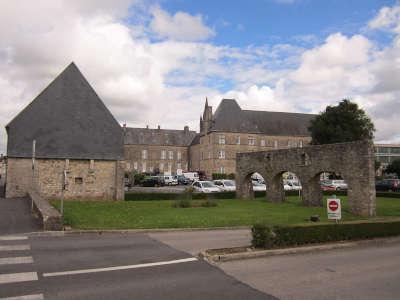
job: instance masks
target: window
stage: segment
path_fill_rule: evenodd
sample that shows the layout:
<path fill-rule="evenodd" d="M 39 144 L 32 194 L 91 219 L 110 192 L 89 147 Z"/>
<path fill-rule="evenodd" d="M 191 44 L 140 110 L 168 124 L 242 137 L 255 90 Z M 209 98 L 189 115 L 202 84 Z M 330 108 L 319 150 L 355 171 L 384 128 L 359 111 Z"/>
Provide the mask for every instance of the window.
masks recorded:
<path fill-rule="evenodd" d="M 208 151 L 208 159 L 211 159 L 211 151 Z"/>
<path fill-rule="evenodd" d="M 75 184 L 82 184 L 83 182 L 83 178 L 81 177 L 76 177 L 74 178 Z"/>
<path fill-rule="evenodd" d="M 224 166 L 221 166 L 219 169 L 220 173 L 225 173 L 225 169 Z"/>
<path fill-rule="evenodd" d="M 162 161 L 159 165 L 160 172 L 163 172 L 164 170 L 164 164 Z"/>
<path fill-rule="evenodd" d="M 261 146 L 264 147 L 265 147 L 266 144 L 264 139 L 262 139 L 260 143 Z"/>
<path fill-rule="evenodd" d="M 161 159 L 165 160 L 166 158 L 166 150 L 162 150 L 161 153 Z"/>
<path fill-rule="evenodd" d="M 149 166 L 149 172 L 151 172 L 152 173 L 154 169 L 153 170 L 153 166 Z"/>
<path fill-rule="evenodd" d="M 177 151 L 177 160 L 181 160 L 182 155 L 181 152 L 182 151 Z"/>
<path fill-rule="evenodd" d="M 138 163 L 136 162 L 134 162 L 134 170 L 137 170 L 138 168 Z"/>
<path fill-rule="evenodd" d="M 142 171 L 143 173 L 146 172 L 146 162 L 143 162 L 142 165 Z"/>
<path fill-rule="evenodd" d="M 219 150 L 219 157 L 218 155 L 219 159 L 225 159 L 225 150 Z"/>
<path fill-rule="evenodd" d="M 177 163 L 176 167 L 177 165 L 177 169 L 182 169 L 182 167 L 181 163 Z"/>
<path fill-rule="evenodd" d="M 92 172 L 94 169 L 94 161 L 92 158 L 90 161 L 89 168 Z"/>
<path fill-rule="evenodd" d="M 274 148 L 278 148 L 278 142 L 276 139 L 274 142 Z"/>
<path fill-rule="evenodd" d="M 168 165 L 168 172 L 171 173 L 172 169 L 172 163 L 169 162 Z"/>
<path fill-rule="evenodd" d="M 172 160 L 174 156 L 173 153 L 173 151 L 169 151 L 168 153 L 169 155 L 169 159 Z"/>
<path fill-rule="evenodd" d="M 126 168 L 127 170 L 131 170 L 131 165 L 128 161 L 126 164 Z"/>
<path fill-rule="evenodd" d="M 239 145 L 240 145 L 241 141 L 240 140 L 240 136 L 237 136 L 236 139 L 236 144 Z"/>
<path fill-rule="evenodd" d="M 299 142 L 299 147 L 302 148 L 303 146 L 303 141 L 301 139 Z"/>
<path fill-rule="evenodd" d="M 147 157 L 148 153 L 146 149 L 145 149 L 143 150 L 142 151 L 142 159 L 147 159 Z"/>
<path fill-rule="evenodd" d="M 248 140 L 248 145 L 253 146 L 255 145 L 255 138 L 253 137 L 249 137 Z"/>
<path fill-rule="evenodd" d="M 219 144 L 225 144 L 225 136 L 223 135 L 219 135 Z"/>
<path fill-rule="evenodd" d="M 201 160 L 205 159 L 204 158 L 204 154 L 205 153 L 201 152 Z"/>

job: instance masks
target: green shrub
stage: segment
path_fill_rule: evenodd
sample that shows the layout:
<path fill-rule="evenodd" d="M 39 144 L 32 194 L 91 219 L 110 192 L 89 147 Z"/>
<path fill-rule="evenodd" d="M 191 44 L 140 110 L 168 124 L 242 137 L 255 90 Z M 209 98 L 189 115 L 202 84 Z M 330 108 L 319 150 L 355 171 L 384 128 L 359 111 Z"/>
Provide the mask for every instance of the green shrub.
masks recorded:
<path fill-rule="evenodd" d="M 386 221 L 384 222 L 366 222 L 350 223 L 328 224 L 289 226 L 269 226 L 261 224 L 255 224 L 252 228 L 252 244 L 254 247 L 269 248 L 301 245 L 315 243 L 319 243 L 336 241 L 364 239 L 400 235 L 400 221 Z"/>
<path fill-rule="evenodd" d="M 141 184 L 145 177 L 145 174 L 141 173 L 138 173 L 134 174 L 134 184 L 136 185 Z"/>
<path fill-rule="evenodd" d="M 227 174 L 223 173 L 212 173 L 212 179 L 215 180 L 223 179 L 227 179 Z"/>
<path fill-rule="evenodd" d="M 235 178 L 235 173 L 231 173 L 227 175 L 227 179 L 234 180 Z"/>

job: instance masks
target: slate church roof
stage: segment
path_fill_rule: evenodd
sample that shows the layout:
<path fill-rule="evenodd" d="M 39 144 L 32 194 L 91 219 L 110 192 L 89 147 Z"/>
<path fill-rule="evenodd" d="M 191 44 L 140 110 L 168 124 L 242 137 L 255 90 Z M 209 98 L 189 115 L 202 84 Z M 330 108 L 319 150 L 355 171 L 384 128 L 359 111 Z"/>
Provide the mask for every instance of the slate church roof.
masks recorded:
<path fill-rule="evenodd" d="M 316 115 L 310 114 L 279 112 L 243 110 L 234 99 L 223 99 L 215 112 L 210 130 L 211 131 L 246 133 L 257 133 L 269 135 L 288 136 L 310 136 L 308 129 L 310 122 Z"/>
<path fill-rule="evenodd" d="M 27 106 L 6 126 L 8 136 L 7 153 L 8 157 L 18 157 L 27 158 L 32 156 L 32 142 L 36 139 L 36 157 L 41 158 L 97 159 L 114 160 L 123 159 L 123 132 L 121 127 L 90 85 L 73 62 L 58 76 Z"/>
<path fill-rule="evenodd" d="M 144 128 L 133 128 L 127 127 L 125 130 L 125 136 L 124 143 L 127 145 L 149 145 L 172 146 L 189 146 L 195 137 L 197 133 L 195 131 L 183 130 L 156 129 Z"/>

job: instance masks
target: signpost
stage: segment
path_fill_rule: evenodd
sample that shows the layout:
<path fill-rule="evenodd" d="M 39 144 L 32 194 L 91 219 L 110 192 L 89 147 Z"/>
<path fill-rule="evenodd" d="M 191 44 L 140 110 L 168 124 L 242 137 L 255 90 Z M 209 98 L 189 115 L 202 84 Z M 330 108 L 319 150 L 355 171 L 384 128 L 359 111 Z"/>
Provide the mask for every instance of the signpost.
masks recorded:
<path fill-rule="evenodd" d="M 328 219 L 337 221 L 341 219 L 341 204 L 340 199 L 336 198 L 336 197 L 334 194 L 333 198 L 328 198 L 327 201 L 327 209 Z"/>

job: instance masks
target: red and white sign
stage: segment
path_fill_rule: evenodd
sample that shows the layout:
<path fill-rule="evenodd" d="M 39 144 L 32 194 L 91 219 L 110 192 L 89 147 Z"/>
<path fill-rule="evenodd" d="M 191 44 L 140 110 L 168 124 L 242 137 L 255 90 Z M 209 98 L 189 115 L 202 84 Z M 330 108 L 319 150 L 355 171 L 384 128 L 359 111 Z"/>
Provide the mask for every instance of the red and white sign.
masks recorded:
<path fill-rule="evenodd" d="M 340 199 L 336 198 L 330 198 L 332 199 L 327 199 L 327 207 L 328 219 L 340 220 L 341 218 L 341 206 Z"/>

